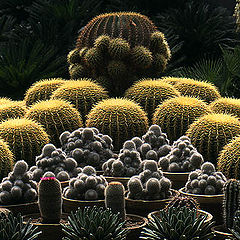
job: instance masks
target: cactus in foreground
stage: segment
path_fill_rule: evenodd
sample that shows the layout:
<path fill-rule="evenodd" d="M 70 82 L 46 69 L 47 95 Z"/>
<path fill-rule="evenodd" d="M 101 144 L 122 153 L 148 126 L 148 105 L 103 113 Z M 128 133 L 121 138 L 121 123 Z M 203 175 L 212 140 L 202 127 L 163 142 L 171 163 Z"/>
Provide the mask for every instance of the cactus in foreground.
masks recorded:
<path fill-rule="evenodd" d="M 13 169 L 14 157 L 8 146 L 6 142 L 4 142 L 1 138 L 0 141 L 0 180 L 4 177 L 6 177 L 9 172 Z"/>
<path fill-rule="evenodd" d="M 191 79 L 183 79 L 180 83 L 180 81 L 175 84 L 174 87 L 184 96 L 190 96 L 198 98 L 205 101 L 205 102 L 209 103 L 221 97 L 221 96 L 216 86 L 211 83 L 200 81 L 195 80 Z"/>
<path fill-rule="evenodd" d="M 220 153 L 217 160 L 217 167 L 219 171 L 220 171 L 229 179 L 231 178 L 240 179 L 240 154 L 240 137 L 238 136 L 231 140 L 228 144 L 224 146 L 222 151 Z"/>
<path fill-rule="evenodd" d="M 39 123 L 44 127 L 46 131 L 49 135 L 53 144 L 60 145 L 59 136 L 65 131 L 72 131 L 80 127 L 83 127 L 82 119 L 78 111 L 69 103 L 62 100 L 47 100 L 45 101 L 41 101 L 33 105 L 27 112 L 25 116 L 26 118 L 34 120 Z"/>
<path fill-rule="evenodd" d="M 64 83 L 67 81 L 61 78 L 51 78 L 49 79 L 43 79 L 34 83 L 30 88 L 26 91 L 24 99 L 26 103 L 27 106 L 30 106 L 38 101 L 51 99 L 50 98 L 51 96 L 54 91 Z"/>
<path fill-rule="evenodd" d="M 206 240 L 213 239 L 214 235 L 211 231 L 211 228 L 214 224 L 214 222 L 206 222 L 207 215 L 198 215 L 196 209 L 189 209 L 188 207 L 184 207 L 180 208 L 171 207 L 166 210 L 159 210 L 159 217 L 153 215 L 153 220 L 150 220 L 145 228 L 144 226 L 139 239 L 152 240 L 162 239 L 167 240 L 177 240 L 175 239 L 184 240 L 199 239 Z"/>
<path fill-rule="evenodd" d="M 148 79 L 144 79 L 131 86 L 125 93 L 125 97 L 138 103 L 142 106 L 142 107 L 148 114 L 149 119 L 152 119 L 152 116 L 155 110 L 159 104 L 168 99 L 180 96 L 180 94 L 173 86 L 169 84 L 159 80 Z"/>
<path fill-rule="evenodd" d="M 9 98 L 4 97 L 0 97 L 0 105 L 12 102 L 13 101 Z"/>
<path fill-rule="evenodd" d="M 141 136 L 145 133 L 148 128 L 148 121 L 146 113 L 142 109 L 139 105 L 130 100 L 122 99 L 118 98 L 116 99 L 112 98 L 103 101 L 97 104 L 89 113 L 87 117 L 86 126 L 89 127 L 96 127 L 99 131 L 112 137 L 115 149 L 119 149 L 125 141 L 133 137 L 137 136 Z"/>
<path fill-rule="evenodd" d="M 42 147 L 50 141 L 48 135 L 45 131 L 42 126 L 41 126 L 36 122 L 32 120 L 24 118 L 19 119 L 12 119 L 5 121 L 0 124 L 0 137 L 7 142 L 8 142 L 10 149 L 14 155 L 16 159 L 24 159 L 31 166 L 35 164 L 35 157 L 40 154 Z"/>
<path fill-rule="evenodd" d="M 188 79 L 189 78 L 177 77 L 164 77 L 160 79 L 160 80 L 168 83 L 174 86 L 176 84 L 180 82 L 181 83 L 183 81 Z"/>
<path fill-rule="evenodd" d="M 125 221 L 126 217 L 125 202 L 125 189 L 122 183 L 118 182 L 110 182 L 106 188 L 105 191 L 105 207 L 111 209 L 112 212 L 116 214 L 119 213 L 119 215 L 122 221 Z"/>
<path fill-rule="evenodd" d="M 223 206 L 223 210 L 224 224 L 226 228 L 232 228 L 233 226 L 233 217 L 235 213 L 238 209 L 240 204 L 240 181 L 239 181 L 235 179 L 230 179 L 225 183 L 224 188 L 224 193 Z"/>
<path fill-rule="evenodd" d="M 39 198 L 38 203 L 40 212 L 42 219 L 42 223 L 51 224 L 57 224 L 60 222 L 62 211 L 62 191 L 60 182 L 54 177 L 44 177 L 39 181 L 38 192 Z"/>
<path fill-rule="evenodd" d="M 215 164 L 217 163 L 217 158 L 220 151 L 222 150 L 223 146 L 230 142 L 231 139 L 236 136 L 240 133 L 240 123 L 237 117 L 225 114 L 208 114 L 199 118 L 190 125 L 188 130 L 187 130 L 186 134 L 190 139 L 192 143 L 197 149 L 199 153 L 201 153 L 205 161 L 209 161 Z"/>
<path fill-rule="evenodd" d="M 203 101 L 196 98 L 180 96 L 181 97 L 177 97 L 169 99 L 160 104 L 155 111 L 153 116 L 152 123 L 160 126 L 163 132 L 166 132 L 169 138 L 169 140 L 173 142 L 185 134 L 191 123 L 192 123 L 198 118 L 206 114 L 211 113 L 209 106 Z"/>
<path fill-rule="evenodd" d="M 125 240 L 128 232 L 127 228 L 124 227 L 124 222 L 122 222 L 118 215 L 113 213 L 110 209 L 98 208 L 95 206 L 91 208 L 86 206 L 83 210 L 80 208 L 75 212 L 71 214 L 68 218 L 68 224 L 63 224 L 62 229 L 66 236 L 62 239 L 64 240 L 86 239 L 103 240 L 111 239 L 118 240 Z"/>

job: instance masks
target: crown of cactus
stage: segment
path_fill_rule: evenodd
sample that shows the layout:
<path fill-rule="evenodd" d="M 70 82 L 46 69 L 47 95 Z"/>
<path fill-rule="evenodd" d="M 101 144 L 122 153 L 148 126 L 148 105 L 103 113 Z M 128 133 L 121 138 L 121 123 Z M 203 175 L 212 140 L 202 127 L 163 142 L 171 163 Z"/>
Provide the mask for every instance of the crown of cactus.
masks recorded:
<path fill-rule="evenodd" d="M 27 108 L 22 101 L 9 101 L 4 104 L 0 104 L 0 122 L 8 119 L 13 118 L 23 117 L 25 114 L 27 110 Z"/>
<path fill-rule="evenodd" d="M 0 212 L 0 239 L 3 240 L 32 240 L 37 239 L 41 232 L 39 232 L 37 227 L 33 227 L 30 223 L 31 222 L 24 223 L 21 214 L 19 214 L 16 216 L 12 215 L 14 214 L 10 212 L 8 213 Z"/>
<path fill-rule="evenodd" d="M 96 127 L 99 131 L 112 137 L 115 150 L 116 149 L 120 149 L 123 143 L 127 140 L 133 137 L 137 136 L 141 136 L 147 131 L 148 127 L 148 121 L 146 113 L 142 109 L 139 105 L 130 100 L 118 98 L 112 98 L 104 100 L 96 105 L 89 113 L 87 117 L 86 126 L 89 127 Z"/>
<path fill-rule="evenodd" d="M 4 177 L 6 177 L 9 172 L 13 169 L 14 159 L 14 157 L 8 146 L 6 142 L 4 142 L 1 138 L 0 140 L 0 180 Z"/>
<path fill-rule="evenodd" d="M 164 101 L 164 100 L 175 97 L 180 96 L 180 93 L 171 85 L 162 81 L 150 79 L 144 79 L 131 86 L 125 93 L 125 97 L 134 101 L 140 104 L 142 107 L 148 114 L 149 119 L 151 119 L 154 111 L 155 111 L 156 107 Z"/>
<path fill-rule="evenodd" d="M 120 240 L 125 240 L 127 235 L 128 231 L 124 226 L 124 222 L 122 222 L 118 214 L 114 214 L 110 209 L 105 209 L 101 207 L 99 208 L 95 206 L 91 208 L 86 206 L 83 210 L 79 208 L 76 212 L 72 212 L 68 218 L 68 224 L 62 225 L 62 229 L 67 237 L 63 238 L 66 240 L 85 239 L 105 240 L 109 239 Z"/>
<path fill-rule="evenodd" d="M 226 98 L 219 98 L 212 102 L 210 105 L 211 110 L 215 113 L 223 113 L 235 115 L 235 116 L 240 118 L 240 99 L 229 98 L 225 97 Z"/>
<path fill-rule="evenodd" d="M 177 81 L 174 85 L 175 88 L 184 96 L 189 96 L 196 97 L 209 103 L 221 97 L 221 96 L 216 86 L 211 83 L 200 81 L 199 81 L 192 79 L 183 78 L 181 81 Z"/>
<path fill-rule="evenodd" d="M 53 144 L 60 145 L 59 138 L 62 132 L 67 131 L 71 132 L 80 127 L 83 127 L 82 119 L 78 110 L 73 107 L 70 103 L 62 100 L 47 100 L 38 102 L 31 107 L 26 113 L 25 117 L 36 121 L 42 124 L 49 135 Z"/>
<path fill-rule="evenodd" d="M 0 105 L 11 102 L 13 101 L 9 98 L 4 97 L 0 97 Z"/>
<path fill-rule="evenodd" d="M 152 33 L 156 31 L 156 27 L 151 20 L 147 17 L 138 13 L 132 12 L 115 12 L 113 13 L 108 13 L 97 16 L 90 21 L 84 28 L 81 32 L 77 40 L 77 48 L 92 47 L 94 44 L 95 39 L 102 35 L 107 35 L 112 38 L 116 38 L 120 37 L 128 41 L 131 46 L 141 45 L 146 46 L 150 46 L 150 38 Z"/>
<path fill-rule="evenodd" d="M 212 113 L 209 106 L 203 101 L 196 98 L 180 96 L 166 100 L 161 104 L 157 108 L 154 113 L 153 117 L 152 122 L 160 126 L 163 132 L 165 132 L 169 138 L 170 141 L 173 141 L 177 139 L 181 136 L 185 134 L 191 123 L 192 123 L 198 118 L 206 114 Z"/>
<path fill-rule="evenodd" d="M 227 144 L 233 137 L 237 136 L 240 132 L 240 123 L 237 117 L 225 114 L 208 114 L 199 118 L 190 125 L 188 131 L 187 129 L 186 135 L 190 138 L 192 143 L 197 149 L 199 153 L 201 153 L 205 161 L 211 162 L 215 164 L 217 163 L 217 158 L 220 151 L 222 150 L 223 146 Z"/>
<path fill-rule="evenodd" d="M 50 141 L 48 135 L 40 124 L 32 120 L 24 118 L 19 119 L 12 119 L 5 121 L 0 124 L 0 137 L 4 140 L 9 144 L 10 149 L 15 157 L 15 159 L 24 159 L 30 166 L 35 165 L 35 157 L 39 155 L 41 152 L 42 147 Z"/>
<path fill-rule="evenodd" d="M 95 83 L 89 79 L 84 78 L 74 81 L 69 81 L 64 84 L 60 87 L 54 92 L 53 93 L 51 99 L 55 99 L 64 100 L 68 101 L 73 104 L 76 109 L 78 109 L 83 119 L 85 120 L 85 118 L 88 113 L 93 106 L 93 105 L 102 100 L 108 98 L 108 95 L 106 90 L 101 86 Z"/>
<path fill-rule="evenodd" d="M 233 217 L 236 211 L 238 210 L 240 202 L 240 181 L 239 181 L 235 179 L 229 179 L 224 185 L 223 192 L 224 190 L 223 209 L 224 224 L 226 228 L 232 228 L 233 226 Z"/>
<path fill-rule="evenodd" d="M 188 207 L 184 207 L 180 208 L 171 207 L 166 210 L 159 210 L 159 217 L 153 215 L 153 220 L 150 219 L 146 227 L 144 227 L 140 235 L 140 239 L 153 240 L 161 239 L 168 240 L 175 240 L 177 239 L 182 240 L 201 239 L 206 240 L 213 239 L 214 235 L 211 231 L 211 227 L 215 224 L 212 222 L 206 222 L 207 215 L 198 215 L 196 209 L 189 209 Z"/>
<path fill-rule="evenodd" d="M 116 214 L 119 213 L 119 215 L 122 221 L 125 221 L 126 217 L 125 202 L 125 189 L 122 183 L 118 182 L 110 182 L 106 188 L 105 189 L 105 207 L 111 209 L 112 212 Z"/>
<path fill-rule="evenodd" d="M 178 83 L 181 83 L 183 81 L 188 80 L 188 78 L 178 77 L 162 77 L 160 80 L 168 83 L 174 85 Z"/>
<path fill-rule="evenodd" d="M 38 197 L 39 195 L 38 204 L 39 208 L 42 219 L 42 223 L 53 224 L 57 224 L 60 222 L 62 211 L 62 190 L 60 182 L 54 177 L 43 177 L 40 181 L 38 187 Z"/>
<path fill-rule="evenodd" d="M 217 167 L 219 171 L 220 171 L 229 179 L 231 178 L 240 179 L 240 137 L 235 137 L 235 138 L 231 140 L 228 144 L 224 146 L 222 150 L 219 154 L 217 161 Z"/>
<path fill-rule="evenodd" d="M 240 210 L 237 210 L 235 213 L 235 215 L 233 221 L 233 226 L 230 230 L 233 235 L 236 238 L 234 239 L 240 240 Z"/>
<path fill-rule="evenodd" d="M 51 78 L 49 79 L 43 79 L 34 83 L 30 88 L 26 91 L 24 99 L 26 101 L 26 105 L 29 106 L 37 102 L 37 101 L 46 100 L 50 99 L 51 96 L 54 91 L 64 83 L 67 81 L 61 78 Z"/>

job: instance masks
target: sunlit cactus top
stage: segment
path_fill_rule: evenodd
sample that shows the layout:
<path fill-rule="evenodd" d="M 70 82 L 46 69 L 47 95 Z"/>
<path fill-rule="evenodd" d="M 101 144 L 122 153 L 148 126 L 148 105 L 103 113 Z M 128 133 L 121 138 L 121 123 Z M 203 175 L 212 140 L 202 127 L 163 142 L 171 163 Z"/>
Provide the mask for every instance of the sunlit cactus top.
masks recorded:
<path fill-rule="evenodd" d="M 143 45 L 141 46 L 149 47 L 150 43 L 150 38 L 151 34 L 157 30 L 156 26 L 153 23 L 149 18 L 145 16 L 138 13 L 132 12 L 116 12 L 110 13 L 102 14 L 92 19 L 84 28 L 81 32 L 77 40 L 77 48 L 92 47 L 96 38 L 102 35 L 107 35 L 113 38 L 121 38 L 127 40 L 131 47 L 138 45 Z"/>

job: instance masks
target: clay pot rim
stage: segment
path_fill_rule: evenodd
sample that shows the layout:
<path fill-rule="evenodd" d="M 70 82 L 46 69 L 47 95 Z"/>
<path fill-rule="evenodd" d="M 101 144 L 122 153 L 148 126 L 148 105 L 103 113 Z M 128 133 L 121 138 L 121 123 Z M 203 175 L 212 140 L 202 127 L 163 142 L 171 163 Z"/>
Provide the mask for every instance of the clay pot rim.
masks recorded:
<path fill-rule="evenodd" d="M 109 179 L 109 180 L 114 179 L 119 180 L 117 179 L 122 180 L 128 180 L 132 177 L 119 177 L 107 176 L 103 175 L 103 176 L 106 180 Z"/>
<path fill-rule="evenodd" d="M 143 223 L 141 225 L 133 227 L 128 227 L 125 229 L 131 229 L 129 230 L 141 228 L 145 226 L 148 222 L 148 219 L 145 217 L 139 215 L 133 214 L 127 214 L 125 215 L 131 217 L 132 216 L 134 218 L 142 219 L 143 221 Z"/>
<path fill-rule="evenodd" d="M 61 198 L 65 201 L 67 201 L 77 203 L 81 202 L 90 203 L 97 203 L 100 202 L 98 203 L 104 202 L 104 199 L 94 200 L 80 200 L 70 199 L 63 197 Z"/>
<path fill-rule="evenodd" d="M 13 207 L 17 207 L 26 206 L 38 204 L 38 201 L 33 201 L 35 202 L 23 203 L 18 204 L 6 205 L 0 205 L 1 208 Z"/>
<path fill-rule="evenodd" d="M 185 189 L 185 187 L 182 188 L 178 190 L 179 192 L 180 193 L 186 195 L 188 195 L 192 197 L 197 197 L 212 198 L 218 198 L 216 197 L 220 198 L 223 198 L 224 196 L 224 194 L 209 195 L 197 194 L 188 193 L 184 191 Z"/>
<path fill-rule="evenodd" d="M 173 172 L 163 171 L 162 170 L 163 174 L 170 175 L 174 175 L 185 176 L 190 174 L 190 172 Z"/>
<path fill-rule="evenodd" d="M 222 225 L 216 225 L 211 228 L 211 231 L 216 233 L 220 235 L 223 235 L 231 237 L 233 236 L 233 234 L 225 232 L 219 231 L 220 230 L 221 230 L 221 229 L 218 230 L 215 229 L 218 228 L 224 228 L 224 227 L 223 223 Z M 222 229 L 222 230 L 223 230 L 225 229 Z"/>

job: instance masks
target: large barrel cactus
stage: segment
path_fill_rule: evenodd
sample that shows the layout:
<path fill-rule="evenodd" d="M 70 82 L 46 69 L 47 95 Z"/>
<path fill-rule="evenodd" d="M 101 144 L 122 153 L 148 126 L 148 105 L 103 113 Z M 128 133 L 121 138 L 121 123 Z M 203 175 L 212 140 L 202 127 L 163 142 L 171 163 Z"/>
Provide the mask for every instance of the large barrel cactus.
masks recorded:
<path fill-rule="evenodd" d="M 192 144 L 196 147 L 199 153 L 201 153 L 205 161 L 211 162 L 215 164 L 217 163 L 217 158 L 220 151 L 222 150 L 223 146 L 230 142 L 231 139 L 236 136 L 240 133 L 240 121 L 235 117 L 230 115 L 224 114 L 208 114 L 199 118 L 191 124 L 189 128 L 186 133 L 191 140 Z"/>
<path fill-rule="evenodd" d="M 68 55 L 69 71 L 71 78 L 76 79 L 82 77 L 90 77 L 107 87 L 113 95 L 120 95 L 135 81 L 143 77 L 155 77 L 165 70 L 167 63 L 171 56 L 169 47 L 163 33 L 157 31 L 156 26 L 152 23 L 148 17 L 134 12 L 116 12 L 100 15 L 91 20 L 83 29 L 80 33 L 77 42 L 76 49 L 72 50 Z"/>
<path fill-rule="evenodd" d="M 191 97 L 187 97 L 181 96 L 182 97 L 177 97 L 169 99 L 160 104 L 156 110 L 153 117 L 153 124 L 157 124 L 161 127 L 162 131 L 167 133 L 169 140 L 173 142 L 183 135 L 184 135 L 191 123 L 192 123 L 198 118 L 206 114 L 211 113 L 209 106 L 203 101 L 196 98 Z"/>
<path fill-rule="evenodd" d="M 26 118 L 34 120 L 42 124 L 49 135 L 52 143 L 60 146 L 59 138 L 62 132 L 67 131 L 71 132 L 78 128 L 83 127 L 82 119 L 77 109 L 76 109 L 68 102 L 61 100 L 47 100 L 38 102 L 31 107 L 27 112 L 25 116 Z"/>
<path fill-rule="evenodd" d="M 148 122 L 147 115 L 139 105 L 130 100 L 118 98 L 113 98 L 104 100 L 96 105 L 89 113 L 87 117 L 86 126 L 89 127 L 96 127 L 99 131 L 112 137 L 113 141 L 114 148 L 118 150 L 121 148 L 123 143 L 127 140 L 132 138 L 136 136 L 140 137 L 147 131 L 148 127 Z"/>
<path fill-rule="evenodd" d="M 24 118 L 19 119 L 12 119 L 5 121 L 0 124 L 0 137 L 6 141 L 9 145 L 10 149 L 14 155 L 16 160 L 23 159 L 27 162 L 30 166 L 35 165 L 35 157 L 40 155 L 42 147 L 50 141 L 48 135 L 40 124 L 32 120 Z"/>
<path fill-rule="evenodd" d="M 2 105 L 6 103 L 12 102 L 13 101 L 9 98 L 4 97 L 0 97 L 0 105 Z"/>

